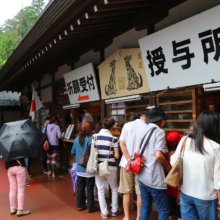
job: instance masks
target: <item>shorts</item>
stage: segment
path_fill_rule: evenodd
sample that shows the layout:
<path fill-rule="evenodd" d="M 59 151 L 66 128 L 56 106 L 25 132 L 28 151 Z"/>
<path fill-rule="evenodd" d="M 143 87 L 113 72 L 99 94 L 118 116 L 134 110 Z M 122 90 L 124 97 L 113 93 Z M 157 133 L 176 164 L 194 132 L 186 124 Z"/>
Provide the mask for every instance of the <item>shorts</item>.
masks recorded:
<path fill-rule="evenodd" d="M 176 216 L 177 218 L 181 218 L 180 205 L 177 204 L 177 197 L 175 197 L 168 195 L 169 209 L 169 216 Z"/>
<path fill-rule="evenodd" d="M 136 193 L 138 195 L 140 195 L 140 190 L 138 181 L 135 174 L 127 173 L 125 168 L 121 167 L 120 172 L 120 180 L 118 192 L 124 194 L 129 194 L 133 193 L 134 188 Z"/>

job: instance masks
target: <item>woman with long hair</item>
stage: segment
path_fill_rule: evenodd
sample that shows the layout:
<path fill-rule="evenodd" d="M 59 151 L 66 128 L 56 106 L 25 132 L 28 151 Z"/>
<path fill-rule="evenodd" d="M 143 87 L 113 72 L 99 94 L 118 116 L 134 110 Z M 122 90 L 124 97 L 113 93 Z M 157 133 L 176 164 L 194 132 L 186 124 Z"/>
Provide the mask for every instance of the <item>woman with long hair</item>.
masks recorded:
<path fill-rule="evenodd" d="M 99 149 L 98 150 L 98 163 L 100 163 L 106 161 L 109 154 L 108 164 L 110 172 L 110 176 L 103 177 L 99 177 L 99 174 L 95 175 L 96 187 L 97 185 L 98 191 L 99 203 L 101 211 L 101 216 L 105 219 L 109 218 L 108 217 L 108 213 L 107 206 L 105 198 L 105 183 L 107 179 L 112 191 L 112 216 L 115 217 L 122 213 L 118 207 L 118 195 L 117 168 L 115 159 L 119 159 L 119 150 L 117 138 L 113 136 L 111 132 L 115 124 L 115 122 L 114 118 L 110 117 L 106 118 L 104 118 L 102 122 L 102 128 L 99 133 L 94 135 L 93 137 L 91 151 L 94 146 Z"/>
<path fill-rule="evenodd" d="M 185 220 L 197 219 L 206 220 L 208 219 L 217 220 L 217 210 L 220 211 L 220 201 L 218 202 L 217 198 L 220 198 L 220 150 L 219 139 L 220 135 L 219 130 L 219 117 L 217 113 L 210 111 L 204 111 L 198 118 L 196 127 L 188 137 L 182 138 L 175 153 L 171 158 L 171 165 L 174 165 L 180 155 L 180 151 L 184 140 L 187 138 L 183 160 L 183 182 L 181 186 L 180 202 L 182 219 Z"/>
<path fill-rule="evenodd" d="M 87 193 L 87 213 L 95 211 L 95 206 L 94 195 L 93 190 L 95 182 L 95 178 L 94 176 L 87 173 L 86 174 L 86 169 L 79 165 L 80 160 L 85 149 L 89 154 L 90 152 L 91 144 L 93 132 L 95 127 L 93 122 L 89 121 L 86 121 L 83 125 L 82 130 L 79 135 L 75 140 L 71 151 L 71 154 L 76 156 L 77 170 L 78 185 L 77 194 L 77 207 L 80 212 L 86 208 L 85 204 L 86 200 L 85 186 L 86 187 Z"/>

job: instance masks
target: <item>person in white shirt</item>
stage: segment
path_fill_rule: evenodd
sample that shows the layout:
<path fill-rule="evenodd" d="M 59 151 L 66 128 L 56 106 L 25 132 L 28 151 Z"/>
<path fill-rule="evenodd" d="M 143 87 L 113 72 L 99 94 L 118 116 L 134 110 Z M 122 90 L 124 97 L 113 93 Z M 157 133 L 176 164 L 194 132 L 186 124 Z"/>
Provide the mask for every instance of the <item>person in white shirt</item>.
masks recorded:
<path fill-rule="evenodd" d="M 82 128 L 83 126 L 86 121 L 90 121 L 94 123 L 94 119 L 93 118 L 89 113 L 84 110 L 82 110 L 82 109 L 78 111 L 78 115 L 82 118 Z"/>
<path fill-rule="evenodd" d="M 217 209 L 220 213 L 220 202 L 216 198 L 220 199 L 220 152 L 219 137 L 220 137 L 218 121 L 219 117 L 217 113 L 210 111 L 204 111 L 198 118 L 196 127 L 186 140 L 185 150 L 183 158 L 183 182 L 181 186 L 180 202 L 182 219 L 187 220 L 197 219 L 204 220 L 217 220 Z M 179 144 L 175 153 L 171 158 L 171 166 L 175 163 L 179 157 L 182 145 L 185 138 L 183 138 Z"/>
<path fill-rule="evenodd" d="M 133 191 L 134 185 L 137 196 L 137 220 L 141 219 L 140 218 L 141 201 L 140 190 L 138 182 L 135 175 L 133 174 L 127 173 L 125 168 L 130 157 L 131 156 L 138 151 L 140 141 L 143 137 L 147 128 L 148 125 L 145 123 L 148 119 L 147 110 L 146 110 L 141 113 L 140 119 L 136 119 L 135 121 L 129 122 L 125 124 L 122 130 L 120 138 L 120 145 L 123 155 L 120 164 L 121 169 L 120 170 L 120 180 L 118 192 L 123 194 L 123 203 L 124 213 L 125 215 L 124 220 L 130 220 L 130 208 L 131 200 L 130 196 Z"/>

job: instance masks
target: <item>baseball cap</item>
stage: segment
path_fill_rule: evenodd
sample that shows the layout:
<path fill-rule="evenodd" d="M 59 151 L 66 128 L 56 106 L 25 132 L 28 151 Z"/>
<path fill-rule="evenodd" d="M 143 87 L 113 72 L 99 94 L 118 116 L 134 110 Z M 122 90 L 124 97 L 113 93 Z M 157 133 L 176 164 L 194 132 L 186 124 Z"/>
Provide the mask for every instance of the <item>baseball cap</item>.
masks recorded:
<path fill-rule="evenodd" d="M 177 145 L 180 141 L 183 136 L 184 138 L 184 135 L 180 134 L 177 132 L 175 131 L 171 131 L 173 132 L 169 132 L 166 136 L 166 138 L 165 138 L 168 143 L 168 145 Z"/>
<path fill-rule="evenodd" d="M 170 115 L 169 114 L 165 114 L 163 110 L 159 108 L 151 108 L 153 109 L 149 109 L 148 112 L 149 119 L 145 122 L 148 124 L 149 123 L 155 122 L 161 120 L 165 120 L 165 121 L 169 119 L 170 117 Z"/>

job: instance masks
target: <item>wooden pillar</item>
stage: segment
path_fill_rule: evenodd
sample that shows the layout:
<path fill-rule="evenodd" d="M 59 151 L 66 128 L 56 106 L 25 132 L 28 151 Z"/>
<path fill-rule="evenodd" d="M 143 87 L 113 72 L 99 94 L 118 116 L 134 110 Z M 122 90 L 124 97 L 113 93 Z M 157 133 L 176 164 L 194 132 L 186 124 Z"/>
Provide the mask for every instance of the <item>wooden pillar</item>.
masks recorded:
<path fill-rule="evenodd" d="M 154 28 L 154 24 L 153 24 L 149 26 L 148 25 L 147 32 L 148 30 L 148 35 L 153 34 L 155 32 Z"/>
<path fill-rule="evenodd" d="M 75 68 L 75 63 L 71 64 L 71 70 L 74 70 Z"/>
<path fill-rule="evenodd" d="M 101 120 L 105 117 L 107 116 L 107 112 L 105 111 L 107 111 L 105 101 L 103 100 L 100 101 L 101 107 L 100 105 L 101 109 Z M 103 61 L 104 63 L 105 57 L 105 50 L 103 47 L 100 51 L 100 65 Z M 101 85 L 101 82 L 100 83 Z"/>
<path fill-rule="evenodd" d="M 38 82 L 38 90 L 39 96 L 41 99 L 41 79 L 39 79 Z"/>
<path fill-rule="evenodd" d="M 55 74 L 53 71 L 52 76 L 52 115 L 55 115 L 55 91 L 54 78 Z"/>
<path fill-rule="evenodd" d="M 150 92 L 149 105 L 152 106 L 159 107 L 157 106 L 156 105 L 156 101 L 155 100 L 156 96 L 155 98 L 155 93 L 154 92 Z"/>
<path fill-rule="evenodd" d="M 40 99 L 42 102 L 41 97 L 41 79 L 39 79 L 38 82 L 38 94 L 40 98 Z M 38 115 L 38 124 L 39 128 L 38 126 L 39 130 L 42 126 L 42 124 L 40 122 L 40 111 L 39 109 L 37 113 Z"/>

